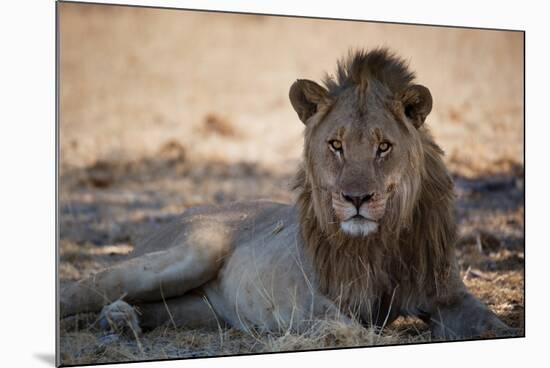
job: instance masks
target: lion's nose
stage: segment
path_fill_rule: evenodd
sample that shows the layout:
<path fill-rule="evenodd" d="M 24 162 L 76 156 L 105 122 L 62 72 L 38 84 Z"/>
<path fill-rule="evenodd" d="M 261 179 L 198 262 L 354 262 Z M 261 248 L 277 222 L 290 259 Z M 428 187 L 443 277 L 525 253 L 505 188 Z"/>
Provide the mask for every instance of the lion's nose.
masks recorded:
<path fill-rule="evenodd" d="M 347 201 L 351 203 L 359 210 L 362 204 L 367 202 L 371 200 L 374 196 L 375 192 L 370 192 L 372 193 L 364 194 L 360 194 L 358 195 L 354 193 L 342 193 L 342 197 Z"/>

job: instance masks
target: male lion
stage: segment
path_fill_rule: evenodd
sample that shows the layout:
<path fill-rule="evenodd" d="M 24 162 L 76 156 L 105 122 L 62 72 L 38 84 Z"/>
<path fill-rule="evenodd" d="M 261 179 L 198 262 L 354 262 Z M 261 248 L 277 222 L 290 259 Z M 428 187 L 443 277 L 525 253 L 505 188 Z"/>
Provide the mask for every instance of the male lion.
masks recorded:
<path fill-rule="evenodd" d="M 134 257 L 62 289 L 60 297 L 62 317 L 86 311 L 102 311 L 102 325 L 107 329 L 127 322 L 139 333 L 138 320 L 130 304 L 138 306 L 140 327 L 154 327 L 167 321 L 186 327 L 217 326 L 221 321 L 243 330 L 277 331 L 290 329 L 302 332 L 316 318 L 336 318 L 345 322 L 354 317 L 368 325 L 380 326 L 388 324 L 401 315 L 416 316 L 429 323 L 433 338 L 457 339 L 483 335 L 490 331 L 510 331 L 490 310 L 467 291 L 460 277 L 455 254 L 455 223 L 453 217 L 453 184 L 442 160 L 443 153 L 423 124 L 432 107 L 432 97 L 427 87 L 412 83 L 415 77 L 403 61 L 383 48 L 368 52 L 355 52 L 338 64 L 336 77 L 325 77 L 324 87 L 308 80 L 297 80 L 290 88 L 290 100 L 305 128 L 303 163 L 296 176 L 297 203 L 293 205 L 259 201 L 193 208 L 138 246 Z"/>

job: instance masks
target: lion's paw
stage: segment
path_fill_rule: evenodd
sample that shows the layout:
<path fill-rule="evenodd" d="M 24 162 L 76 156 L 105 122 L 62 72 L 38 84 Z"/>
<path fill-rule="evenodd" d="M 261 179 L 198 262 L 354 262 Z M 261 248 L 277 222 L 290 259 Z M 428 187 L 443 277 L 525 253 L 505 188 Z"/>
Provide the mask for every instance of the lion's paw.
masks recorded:
<path fill-rule="evenodd" d="M 103 307 L 98 320 L 99 326 L 103 331 L 110 333 L 115 333 L 123 336 L 136 337 L 141 334 L 141 330 L 137 313 L 135 309 L 127 303 L 121 300 L 116 301 Z"/>

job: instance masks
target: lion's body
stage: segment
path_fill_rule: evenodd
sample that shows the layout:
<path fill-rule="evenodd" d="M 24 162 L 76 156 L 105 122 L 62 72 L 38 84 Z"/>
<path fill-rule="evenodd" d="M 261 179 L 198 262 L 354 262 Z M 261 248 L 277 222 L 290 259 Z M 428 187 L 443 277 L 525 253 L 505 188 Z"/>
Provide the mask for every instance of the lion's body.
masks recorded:
<path fill-rule="evenodd" d="M 304 251 L 303 242 L 300 236 L 297 212 L 293 206 L 264 202 L 255 202 L 238 206 L 238 210 L 228 206 L 229 211 L 236 211 L 244 220 L 238 225 L 240 229 L 235 237 L 232 251 L 227 257 L 216 279 L 204 286 L 203 290 L 217 315 L 231 325 L 245 330 L 254 329 L 273 331 L 299 330 L 305 328 L 312 319 L 324 317 L 326 313 L 337 312 L 336 308 L 330 310 L 331 305 L 325 297 L 320 294 L 315 275 L 310 261 Z"/>
<path fill-rule="evenodd" d="M 188 244 L 195 246 L 200 243 L 203 251 L 210 249 L 221 258 L 212 278 L 197 286 L 192 282 L 189 286 L 179 285 L 187 291 L 207 298 L 208 304 L 196 304 L 196 308 L 186 311 L 189 315 L 178 318 L 181 325 L 194 325 L 192 319 L 201 314 L 244 330 L 257 329 L 265 331 L 298 330 L 305 328 L 310 321 L 321 318 L 339 318 L 337 308 L 320 293 L 310 259 L 304 253 L 304 248 L 299 229 L 298 213 L 294 206 L 264 201 L 253 201 L 221 206 L 207 206 L 190 209 L 179 218 L 136 247 L 133 255 L 139 260 L 141 255 L 158 254 L 172 249 L 183 248 Z M 159 275 L 158 286 L 144 291 L 137 297 L 127 299 L 130 303 L 139 305 L 141 309 L 151 308 L 158 296 L 161 271 Z M 128 278 L 139 280 L 144 278 L 143 270 L 152 267 L 160 267 L 160 262 L 147 260 L 139 267 L 134 267 L 135 273 L 121 275 L 120 279 L 109 279 L 109 285 L 122 284 Z M 75 298 L 85 301 L 88 307 L 80 310 L 94 310 L 106 302 L 91 293 L 84 293 L 81 284 Z M 190 260 L 183 267 L 190 268 L 197 265 L 201 256 L 193 257 L 190 251 L 184 256 Z M 169 285 L 163 287 L 162 293 L 166 301 L 177 300 L 177 295 L 172 295 Z M 121 290 L 106 298 L 111 302 L 128 290 Z M 96 282 L 90 289 L 105 289 Z M 164 306 L 160 305 L 156 313 L 163 312 Z M 165 322 L 171 317 L 166 314 L 161 320 Z M 172 318 L 179 313 L 172 309 Z M 72 300 L 72 306 L 80 304 Z M 175 261 L 167 266 L 175 266 Z M 223 243 L 223 250 L 218 246 Z"/>
<path fill-rule="evenodd" d="M 127 302 L 139 305 L 143 312 L 141 319 L 143 325 L 154 326 L 167 321 L 186 326 L 228 324 L 244 330 L 280 331 L 304 329 L 313 320 L 321 318 L 358 319 L 366 324 L 385 325 L 400 315 L 417 316 L 430 323 L 434 337 L 456 338 L 479 335 L 488 330 L 507 328 L 499 319 L 466 290 L 460 277 L 454 253 L 455 227 L 453 216 L 453 185 L 442 159 L 443 153 L 422 124 L 431 109 L 431 96 L 426 88 L 411 83 L 414 77 L 400 60 L 382 50 L 369 53 L 358 53 L 345 64 L 339 64 L 338 79 L 325 81 L 328 90 L 309 81 L 297 81 L 290 90 L 291 102 L 306 126 L 303 164 L 296 177 L 297 204 L 287 205 L 261 201 L 190 209 L 174 222 L 154 234 L 136 249 L 134 258 L 72 285 L 62 291 L 62 315 L 98 310 L 124 295 Z"/>

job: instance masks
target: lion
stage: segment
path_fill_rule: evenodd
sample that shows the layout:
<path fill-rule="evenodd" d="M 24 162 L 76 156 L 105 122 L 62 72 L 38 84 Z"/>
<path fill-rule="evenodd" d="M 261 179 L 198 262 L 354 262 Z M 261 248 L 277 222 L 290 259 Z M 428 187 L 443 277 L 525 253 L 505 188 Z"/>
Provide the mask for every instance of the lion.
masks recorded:
<path fill-rule="evenodd" d="M 332 318 L 345 323 L 358 320 L 366 326 L 385 327 L 400 316 L 415 316 L 428 323 L 433 339 L 461 339 L 511 331 L 509 327 L 468 291 L 461 279 L 455 253 L 456 225 L 453 216 L 454 201 L 453 182 L 442 158 L 443 153 L 424 124 L 432 108 L 432 97 L 429 89 L 415 82 L 415 75 L 403 60 L 387 49 L 353 51 L 338 63 L 335 76 L 325 76 L 322 85 L 300 78 L 292 84 L 289 94 L 291 104 L 305 128 L 303 159 L 295 177 L 296 202 L 292 204 L 256 201 L 192 208 L 136 246 L 133 257 L 65 287 L 60 293 L 60 309 L 62 318 L 82 312 L 101 312 L 101 326 L 108 329 L 129 325 L 134 333 L 166 323 L 186 328 L 230 326 L 245 331 L 304 331 L 317 319 Z"/>

